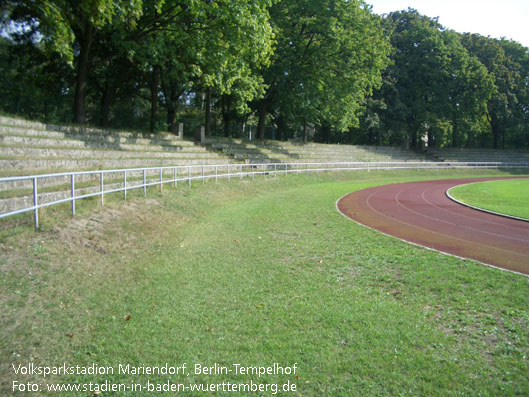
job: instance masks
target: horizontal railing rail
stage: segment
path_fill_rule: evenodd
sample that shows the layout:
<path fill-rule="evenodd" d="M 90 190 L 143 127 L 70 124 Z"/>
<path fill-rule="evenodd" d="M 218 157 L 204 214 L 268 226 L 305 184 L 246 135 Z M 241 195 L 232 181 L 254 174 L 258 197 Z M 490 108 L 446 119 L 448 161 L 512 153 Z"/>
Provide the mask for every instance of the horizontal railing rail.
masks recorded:
<path fill-rule="evenodd" d="M 201 180 L 204 184 L 207 180 L 223 178 L 227 179 L 249 177 L 253 178 L 258 175 L 287 175 L 293 173 L 300 173 L 334 171 L 425 169 L 486 168 L 529 168 L 529 162 L 419 162 L 409 161 L 407 162 L 341 162 L 234 164 L 169 166 L 70 172 L 24 176 L 4 177 L 0 178 L 0 191 L 8 191 L 10 186 L 19 186 L 20 182 L 33 192 L 29 195 L 3 199 L 14 203 L 21 202 L 20 208 L 6 210 L 0 213 L 0 219 L 28 212 L 34 212 L 34 225 L 37 230 L 39 226 L 39 209 L 63 203 L 70 202 L 72 215 L 76 212 L 75 201 L 92 197 L 99 197 L 103 207 L 105 195 L 122 192 L 126 201 L 128 191 L 142 188 L 145 196 L 147 195 L 147 187 L 158 186 L 162 189 L 163 184 L 172 184 L 176 187 L 179 182 L 187 183 L 190 188 L 193 180 Z M 39 193 L 39 182 L 48 179 L 61 179 L 68 180 L 68 188 L 49 192 Z M 76 188 L 76 183 L 81 175 L 85 185 L 87 176 L 99 179 L 98 184 Z"/>

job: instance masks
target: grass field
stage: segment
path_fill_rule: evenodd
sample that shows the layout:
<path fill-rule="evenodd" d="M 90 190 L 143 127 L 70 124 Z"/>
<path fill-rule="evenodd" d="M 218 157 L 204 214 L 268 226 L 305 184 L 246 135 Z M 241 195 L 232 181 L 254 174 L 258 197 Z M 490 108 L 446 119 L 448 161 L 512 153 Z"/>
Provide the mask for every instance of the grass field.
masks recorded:
<path fill-rule="evenodd" d="M 456 187 L 451 190 L 451 195 L 455 198 L 473 206 L 491 211 L 528 219 L 529 219 L 529 179 L 515 180 L 490 181 L 464 185 Z"/>
<path fill-rule="evenodd" d="M 13 219 L 1 232 L 0 335 L 0 395 L 11 393 L 13 381 L 40 383 L 41 394 L 47 383 L 165 383 L 199 384 L 222 383 L 296 384 L 296 395 L 310 396 L 331 395 L 529 395 L 529 278 L 420 248 L 357 225 L 336 212 L 335 200 L 352 191 L 380 184 L 452 177 L 504 175 L 497 171 L 402 171 L 304 175 L 195 185 L 191 188 L 151 190 L 147 199 L 138 197 L 124 202 L 118 197 L 106 200 L 104 209 L 99 209 L 97 200 L 79 203 L 75 219 L 68 216 L 68 207 L 48 209 L 41 214 L 43 231 L 34 232 L 30 223 L 18 225 Z M 103 366 L 114 368 L 113 375 L 15 375 L 12 365 Z M 225 366 L 297 366 L 296 374 L 256 375 L 230 373 L 218 375 L 194 374 L 195 364 L 210 366 Z M 185 374 L 167 375 L 118 374 L 119 365 L 164 366 L 167 362 L 171 366 L 187 365 Z M 270 391 L 250 395 L 272 395 Z M 132 392 L 118 395 L 143 395 Z"/>

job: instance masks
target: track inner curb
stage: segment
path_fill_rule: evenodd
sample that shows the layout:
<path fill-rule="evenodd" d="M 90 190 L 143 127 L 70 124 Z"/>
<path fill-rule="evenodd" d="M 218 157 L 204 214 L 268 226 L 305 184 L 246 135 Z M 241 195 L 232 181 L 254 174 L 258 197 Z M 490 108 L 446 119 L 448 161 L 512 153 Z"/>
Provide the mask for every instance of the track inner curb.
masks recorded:
<path fill-rule="evenodd" d="M 466 203 L 453 197 L 450 192 L 453 189 L 460 186 L 464 186 L 466 185 L 459 185 L 459 186 L 455 186 L 447 190 L 445 193 L 448 198 L 456 203 L 472 209 L 486 213 L 503 217 L 516 220 L 527 222 L 529 222 L 529 219 L 510 215 L 489 210 Z M 476 183 L 481 183 L 479 182 L 474 182 L 470 184 Z"/>

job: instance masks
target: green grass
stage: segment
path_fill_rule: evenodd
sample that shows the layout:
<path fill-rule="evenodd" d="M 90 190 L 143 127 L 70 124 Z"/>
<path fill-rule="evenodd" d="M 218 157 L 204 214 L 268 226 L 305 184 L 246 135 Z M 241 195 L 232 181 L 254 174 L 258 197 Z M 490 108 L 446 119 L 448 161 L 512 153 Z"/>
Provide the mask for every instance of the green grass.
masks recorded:
<path fill-rule="evenodd" d="M 51 208 L 40 215 L 44 230 L 34 233 L 29 224 L 1 231 L 0 286 L 1 317 L 4 325 L 0 330 L 0 364 L 1 394 L 9 394 L 12 381 L 36 380 L 44 384 L 43 378 L 14 376 L 11 363 L 46 365 L 103 365 L 118 368 L 119 363 L 145 366 L 186 364 L 191 375 L 92 375 L 49 378 L 58 382 L 151 382 L 214 383 L 223 382 L 296 383 L 298 395 L 529 395 L 529 279 L 411 245 L 360 226 L 337 213 L 335 201 L 349 192 L 375 185 L 414 180 L 469 176 L 504 175 L 494 171 L 480 172 L 399 171 L 305 175 L 193 185 L 192 189 L 149 190 L 149 199 L 133 198 L 124 204 L 118 195 L 107 199 L 105 209 L 97 209 L 97 200 L 88 200 L 78 206 L 78 217 L 68 218 L 68 206 Z M 195 363 L 206 365 L 298 365 L 296 376 L 195 375 L 192 370 Z"/>
<path fill-rule="evenodd" d="M 496 212 L 518 217 L 529 219 L 529 179 L 514 180 L 489 181 L 470 184 L 459 186 L 451 189 L 451 195 L 455 198 L 473 206 Z"/>

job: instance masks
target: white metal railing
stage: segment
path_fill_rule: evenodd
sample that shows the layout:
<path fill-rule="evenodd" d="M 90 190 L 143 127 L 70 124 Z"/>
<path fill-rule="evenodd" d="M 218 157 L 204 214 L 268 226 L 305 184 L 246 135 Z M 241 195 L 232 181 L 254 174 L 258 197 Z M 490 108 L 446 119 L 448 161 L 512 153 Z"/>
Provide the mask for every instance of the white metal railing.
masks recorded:
<path fill-rule="evenodd" d="M 515 162 L 510 163 L 502 162 L 325 162 L 321 163 L 277 163 L 255 164 L 232 164 L 173 166 L 72 172 L 0 178 L 0 191 L 12 190 L 9 185 L 25 185 L 32 190 L 32 195 L 5 199 L 12 202 L 21 201 L 20 208 L 6 210 L 0 214 L 0 219 L 19 214 L 33 211 L 35 229 L 39 227 L 39 209 L 57 204 L 70 202 L 72 215 L 76 212 L 75 204 L 77 200 L 99 196 L 103 207 L 105 194 L 122 192 L 126 201 L 128 191 L 142 188 L 145 197 L 147 193 L 147 187 L 160 185 L 160 190 L 164 184 L 172 184 L 176 187 L 179 182 L 186 182 L 190 188 L 192 180 L 201 180 L 203 184 L 208 179 L 226 178 L 228 181 L 232 178 L 254 177 L 258 175 L 287 175 L 291 173 L 301 173 L 331 171 L 418 169 L 490 168 L 529 168 L 529 163 Z M 39 183 L 47 179 L 55 181 L 61 178 L 68 181 L 69 188 L 45 193 L 39 193 Z M 99 179 L 98 184 L 83 188 L 76 188 L 76 182 L 81 175 L 85 178 Z M 46 201 L 41 200 L 45 195 L 53 196 Z M 87 193 L 75 194 L 82 190 Z M 105 186 L 105 175 L 108 179 Z"/>

